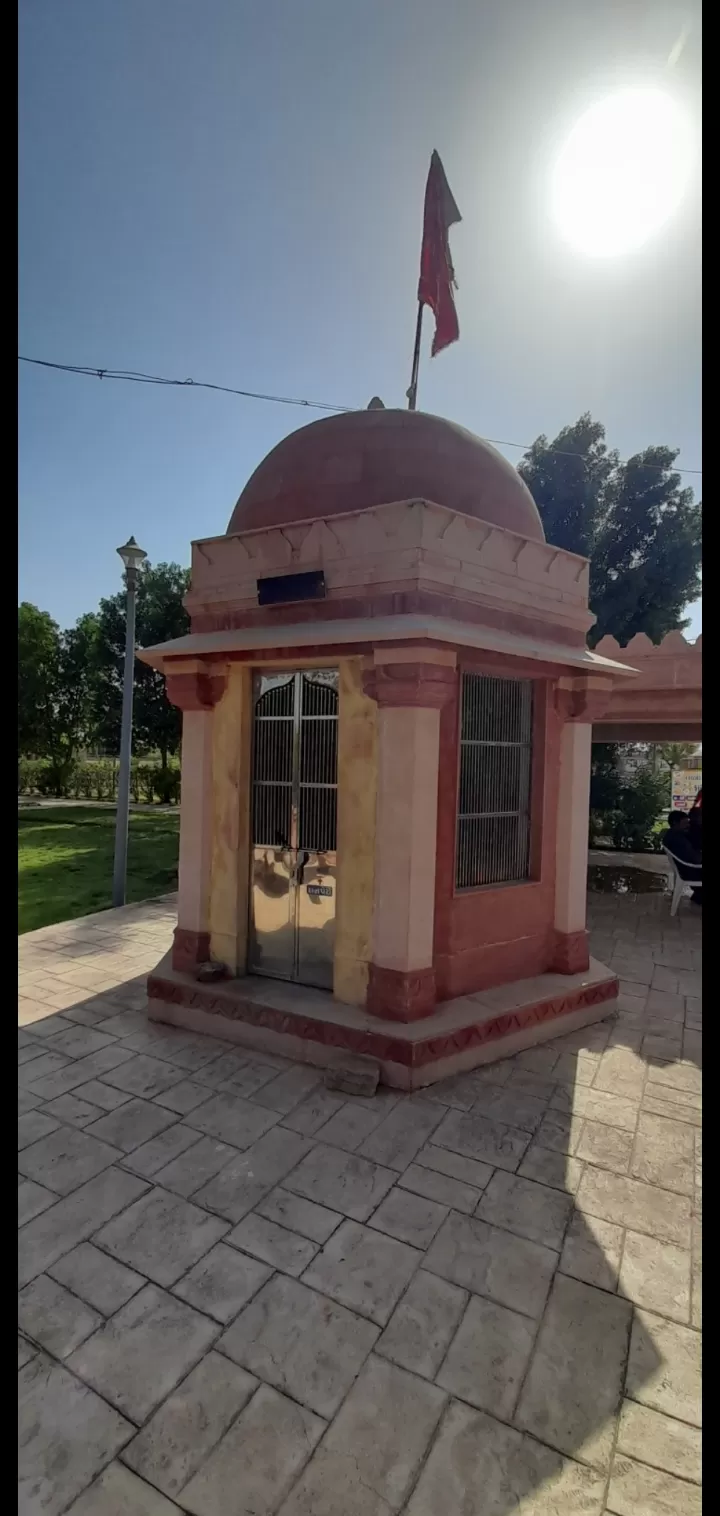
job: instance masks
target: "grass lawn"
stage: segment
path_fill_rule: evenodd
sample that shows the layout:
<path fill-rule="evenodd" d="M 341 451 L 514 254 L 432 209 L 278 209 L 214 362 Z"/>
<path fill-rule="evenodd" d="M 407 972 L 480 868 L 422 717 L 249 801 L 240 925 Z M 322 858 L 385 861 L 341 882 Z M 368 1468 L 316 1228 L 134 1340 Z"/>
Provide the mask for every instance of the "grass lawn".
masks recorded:
<path fill-rule="evenodd" d="M 115 810 L 60 806 L 20 810 L 18 817 L 19 849 L 19 933 L 56 923 L 111 907 L 115 819 Z M 177 885 L 179 817 L 177 813 L 143 811 L 130 814 L 127 881 L 127 903 L 138 901 L 172 891 Z"/>

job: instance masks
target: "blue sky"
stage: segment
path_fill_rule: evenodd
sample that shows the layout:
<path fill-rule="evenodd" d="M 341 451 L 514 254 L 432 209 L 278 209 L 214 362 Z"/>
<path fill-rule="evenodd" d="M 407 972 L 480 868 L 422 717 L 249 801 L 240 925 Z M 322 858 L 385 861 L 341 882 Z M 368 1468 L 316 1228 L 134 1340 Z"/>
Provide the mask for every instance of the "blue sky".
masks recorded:
<path fill-rule="evenodd" d="M 557 144 L 585 103 L 616 82 L 663 77 L 693 112 L 697 106 L 700 37 L 695 29 L 671 77 L 662 68 L 689 13 L 686 3 L 635 4 L 625 0 L 425 0 L 20 0 L 20 352 L 59 361 L 140 370 L 364 407 L 375 392 L 388 404 L 404 404 L 412 344 L 424 184 L 431 151 L 438 147 L 464 221 L 452 233 L 462 340 L 422 368 L 419 404 L 489 437 L 526 443 L 591 411 L 623 456 L 653 442 L 679 446 L 687 469 L 700 466 L 700 288 L 697 190 L 652 245 L 613 263 L 587 261 L 560 243 L 547 212 L 548 176 Z M 64 626 L 120 585 L 116 546 L 133 532 L 153 560 L 189 561 L 189 540 L 223 531 L 246 478 L 271 446 L 313 413 L 200 391 L 168 390 L 61 375 L 20 366 L 20 596 L 47 608 Z"/>

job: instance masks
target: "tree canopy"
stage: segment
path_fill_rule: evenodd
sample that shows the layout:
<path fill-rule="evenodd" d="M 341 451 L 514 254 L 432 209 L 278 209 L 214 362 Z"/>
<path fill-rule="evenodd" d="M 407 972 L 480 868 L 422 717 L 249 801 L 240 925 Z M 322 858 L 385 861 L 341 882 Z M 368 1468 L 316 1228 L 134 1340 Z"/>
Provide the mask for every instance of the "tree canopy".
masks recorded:
<path fill-rule="evenodd" d="M 63 633 L 49 614 L 26 602 L 18 610 L 19 676 L 19 753 L 27 757 L 48 757 L 54 766 L 68 766 L 81 747 L 95 746 L 110 754 L 119 752 L 125 636 L 126 593 L 122 592 L 101 601 L 97 612 L 83 615 L 73 628 Z M 147 646 L 185 634 L 190 626 L 182 603 L 190 573 L 177 564 L 143 565 L 137 590 L 136 645 Z M 181 715 L 166 699 L 164 677 L 136 660 L 134 672 L 133 738 L 135 752 L 159 751 L 164 767 L 169 756 L 178 751 L 181 732 Z"/>
<path fill-rule="evenodd" d="M 701 592 L 701 505 L 673 467 L 679 449 L 651 445 L 624 462 L 606 444 L 604 427 L 585 412 L 574 425 L 563 428 L 552 442 L 541 434 L 520 462 L 519 471 L 538 505 L 547 540 L 554 545 L 590 558 L 590 608 L 598 618 L 589 638 L 592 646 L 607 632 L 624 644 L 639 631 L 658 643 L 667 632 L 688 625 L 682 614 Z"/>

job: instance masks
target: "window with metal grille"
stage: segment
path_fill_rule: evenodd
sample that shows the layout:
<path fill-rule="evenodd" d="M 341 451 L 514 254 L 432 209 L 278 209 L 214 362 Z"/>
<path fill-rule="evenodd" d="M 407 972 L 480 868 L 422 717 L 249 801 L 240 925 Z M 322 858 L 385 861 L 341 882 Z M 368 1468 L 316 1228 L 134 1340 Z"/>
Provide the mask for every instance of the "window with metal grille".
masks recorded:
<path fill-rule="evenodd" d="M 529 877 L 530 849 L 530 790 L 532 747 L 532 681 L 465 674 L 462 680 L 456 862 L 456 887 L 460 889 L 523 880 Z"/>

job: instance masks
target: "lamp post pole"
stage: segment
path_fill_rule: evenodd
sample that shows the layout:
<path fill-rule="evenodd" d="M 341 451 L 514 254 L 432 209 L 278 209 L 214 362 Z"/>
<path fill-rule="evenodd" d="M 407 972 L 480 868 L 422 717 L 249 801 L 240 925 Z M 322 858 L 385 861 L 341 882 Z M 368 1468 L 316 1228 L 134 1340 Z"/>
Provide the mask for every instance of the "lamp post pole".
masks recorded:
<path fill-rule="evenodd" d="M 140 565 L 147 556 L 131 536 L 127 544 L 117 550 L 125 566 L 124 578 L 127 592 L 126 607 L 126 639 L 124 665 L 120 753 L 117 802 L 112 901 L 114 907 L 123 906 L 125 902 L 132 738 L 133 685 L 134 681 L 136 596 Z"/>

